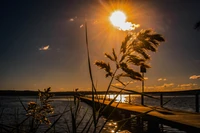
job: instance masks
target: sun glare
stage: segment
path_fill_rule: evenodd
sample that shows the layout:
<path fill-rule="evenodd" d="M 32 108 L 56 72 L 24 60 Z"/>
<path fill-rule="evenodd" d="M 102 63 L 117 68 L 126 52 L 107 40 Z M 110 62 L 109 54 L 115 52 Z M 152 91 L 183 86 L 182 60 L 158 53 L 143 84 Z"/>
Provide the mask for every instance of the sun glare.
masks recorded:
<path fill-rule="evenodd" d="M 120 27 L 118 26 L 123 25 L 126 20 L 126 15 L 121 11 L 114 11 L 110 17 L 110 20 L 113 25 L 117 27 Z"/>
<path fill-rule="evenodd" d="M 127 17 L 126 17 L 125 13 L 119 10 L 115 11 L 111 14 L 110 18 L 110 22 L 111 20 L 112 25 L 120 30 L 126 31 L 127 30 L 134 30 L 136 26 L 137 27 L 140 25 L 133 24 L 130 22 L 126 22 Z"/>

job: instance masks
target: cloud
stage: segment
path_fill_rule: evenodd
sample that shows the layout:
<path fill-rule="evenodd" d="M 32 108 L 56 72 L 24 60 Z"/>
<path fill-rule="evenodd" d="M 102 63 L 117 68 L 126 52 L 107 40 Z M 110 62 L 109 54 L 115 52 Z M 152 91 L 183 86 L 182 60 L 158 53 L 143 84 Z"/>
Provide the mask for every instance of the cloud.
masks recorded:
<path fill-rule="evenodd" d="M 191 83 L 187 84 L 181 84 L 177 86 L 179 87 L 190 87 L 197 86 L 197 84 L 194 84 Z"/>
<path fill-rule="evenodd" d="M 119 82 L 111 85 L 114 85 L 112 86 L 122 87 L 123 85 L 123 84 Z M 135 83 L 132 81 L 126 81 L 128 82 L 123 82 L 125 85 L 129 83 L 130 84 Z"/>
<path fill-rule="evenodd" d="M 79 87 L 78 90 L 79 91 L 91 91 L 93 89 L 89 88 L 83 88 Z"/>
<path fill-rule="evenodd" d="M 81 28 L 85 25 L 81 24 L 80 27 Z"/>
<path fill-rule="evenodd" d="M 172 83 L 166 83 L 168 84 L 159 85 L 149 86 L 145 86 L 145 91 L 173 91 L 188 90 L 195 89 L 199 88 L 198 84 L 192 83 L 178 84 L 179 85 Z"/>
<path fill-rule="evenodd" d="M 69 19 L 70 22 L 76 21 L 74 20 L 77 19 L 77 16 L 74 17 Z"/>
<path fill-rule="evenodd" d="M 74 21 L 74 18 L 70 18 L 69 21 L 72 21 L 70 22 Z"/>
<path fill-rule="evenodd" d="M 148 77 L 144 77 L 144 80 L 148 80 Z"/>
<path fill-rule="evenodd" d="M 156 81 L 166 81 L 168 79 L 164 78 L 160 78 Z"/>
<path fill-rule="evenodd" d="M 188 78 L 190 79 L 200 79 L 200 75 L 193 75 Z"/>
<path fill-rule="evenodd" d="M 113 85 L 114 86 L 120 87 L 124 86 L 120 83 L 116 83 L 111 85 Z"/>
<path fill-rule="evenodd" d="M 161 89 L 166 89 L 164 90 L 169 89 L 173 87 L 174 87 L 174 83 L 167 83 L 162 85 L 158 86 L 160 85 L 150 86 L 146 86 L 146 89 L 150 90 L 148 91 L 154 90 L 152 91 L 157 91 Z"/>
<path fill-rule="evenodd" d="M 45 50 L 43 51 L 48 50 L 49 50 L 49 45 L 39 48 L 39 50 Z"/>
<path fill-rule="evenodd" d="M 167 84 L 163 84 L 161 87 L 160 85 L 161 88 L 172 87 L 174 86 L 174 83 L 169 83 Z"/>

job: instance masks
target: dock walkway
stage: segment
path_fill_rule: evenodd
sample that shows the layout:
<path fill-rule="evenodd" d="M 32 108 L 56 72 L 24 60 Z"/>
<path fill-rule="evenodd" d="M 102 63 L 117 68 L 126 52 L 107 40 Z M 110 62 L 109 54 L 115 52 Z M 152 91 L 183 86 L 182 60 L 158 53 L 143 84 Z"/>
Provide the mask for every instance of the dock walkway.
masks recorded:
<path fill-rule="evenodd" d="M 158 122 L 159 124 L 163 124 L 179 129 L 187 132 L 196 133 L 200 133 L 200 113 L 194 113 L 182 111 L 172 110 L 164 108 L 159 107 L 155 107 L 157 108 L 151 106 L 133 105 L 128 104 L 124 103 L 119 103 L 118 106 L 117 105 L 117 102 L 113 102 L 111 106 L 113 107 L 117 107 L 117 109 L 123 110 L 129 112 L 133 114 L 143 114 L 147 113 L 148 114 L 144 115 L 148 121 Z M 81 97 L 81 100 L 84 102 L 88 103 L 92 102 L 92 100 L 91 98 Z M 104 103 L 104 105 L 107 105 L 111 102 L 107 100 Z M 103 100 L 99 100 L 99 103 L 103 104 Z M 95 102 L 98 102 L 96 99 Z"/>

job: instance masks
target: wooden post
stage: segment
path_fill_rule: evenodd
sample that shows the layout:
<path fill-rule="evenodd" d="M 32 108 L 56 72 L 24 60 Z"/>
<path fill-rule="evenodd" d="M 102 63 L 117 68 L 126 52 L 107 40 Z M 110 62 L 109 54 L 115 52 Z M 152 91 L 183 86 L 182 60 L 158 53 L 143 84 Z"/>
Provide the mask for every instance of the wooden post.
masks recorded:
<path fill-rule="evenodd" d="M 199 112 L 199 95 L 198 92 L 195 96 L 195 100 L 196 112 L 200 113 Z"/>
<path fill-rule="evenodd" d="M 140 116 L 136 116 L 136 127 L 139 132 L 143 132 L 144 131 L 144 127 L 143 118 Z"/>
<path fill-rule="evenodd" d="M 146 68 L 144 64 L 141 64 L 140 69 L 141 74 L 142 73 L 143 80 L 142 78 L 142 90 L 141 101 L 141 105 L 144 105 L 144 73 L 146 73 Z"/>
<path fill-rule="evenodd" d="M 160 106 L 163 107 L 163 94 L 161 92 L 160 97 Z"/>
<path fill-rule="evenodd" d="M 155 121 L 148 121 L 147 129 L 149 133 L 153 133 L 151 132 L 156 133 L 160 133 L 159 123 Z"/>
<path fill-rule="evenodd" d="M 129 93 L 129 105 L 131 102 L 131 98 Z"/>
<path fill-rule="evenodd" d="M 109 95 L 109 102 L 110 100 L 110 93 Z"/>
<path fill-rule="evenodd" d="M 141 101 L 141 105 L 144 105 L 144 94 L 143 96 L 144 90 L 144 80 L 142 80 L 142 90 Z M 144 78 L 144 73 L 142 73 L 142 77 Z"/>

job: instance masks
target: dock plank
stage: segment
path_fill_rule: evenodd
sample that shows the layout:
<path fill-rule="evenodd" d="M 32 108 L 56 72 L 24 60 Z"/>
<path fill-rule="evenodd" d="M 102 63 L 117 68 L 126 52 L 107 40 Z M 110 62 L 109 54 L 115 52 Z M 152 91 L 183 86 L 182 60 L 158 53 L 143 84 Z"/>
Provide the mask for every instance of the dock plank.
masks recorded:
<path fill-rule="evenodd" d="M 149 113 L 147 115 L 151 117 L 152 119 L 155 118 L 159 120 L 159 122 L 160 122 L 169 126 L 175 127 L 182 130 L 189 131 L 194 132 L 192 131 L 199 132 L 200 132 L 200 113 L 195 113 L 182 111 L 166 109 L 167 108 L 155 107 L 157 108 L 151 106 L 133 105 L 128 104 L 124 103 L 119 103 L 117 106 L 117 102 L 113 102 L 111 106 L 113 107 L 117 107 L 119 109 L 125 110 L 134 113 L 139 114 L 143 114 L 147 112 Z M 92 99 L 90 98 L 81 97 L 82 101 L 87 100 L 92 101 Z M 107 105 L 111 102 L 107 100 L 103 104 Z M 99 103 L 103 103 L 103 100 L 99 100 Z M 94 101 L 98 102 L 97 100 Z"/>

